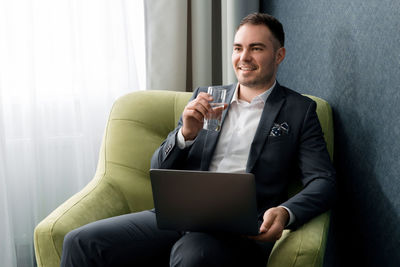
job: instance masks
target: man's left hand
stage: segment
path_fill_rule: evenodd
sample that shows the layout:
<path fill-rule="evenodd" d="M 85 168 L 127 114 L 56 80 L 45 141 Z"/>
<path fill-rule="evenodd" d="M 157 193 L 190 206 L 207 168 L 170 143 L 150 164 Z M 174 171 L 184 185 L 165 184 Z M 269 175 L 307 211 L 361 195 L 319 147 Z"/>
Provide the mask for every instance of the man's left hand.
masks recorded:
<path fill-rule="evenodd" d="M 260 234 L 256 236 L 249 236 L 249 238 L 256 241 L 267 242 L 274 242 L 279 239 L 282 235 L 284 229 L 289 220 L 289 214 L 285 208 L 281 207 L 275 207 L 269 209 L 264 213 L 263 220 L 264 220 L 260 228 Z"/>

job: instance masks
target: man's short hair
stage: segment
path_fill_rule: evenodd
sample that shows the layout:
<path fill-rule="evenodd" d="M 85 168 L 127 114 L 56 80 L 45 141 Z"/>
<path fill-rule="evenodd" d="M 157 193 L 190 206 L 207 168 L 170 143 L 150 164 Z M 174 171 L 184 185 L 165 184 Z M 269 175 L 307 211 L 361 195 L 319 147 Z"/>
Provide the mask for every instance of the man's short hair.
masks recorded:
<path fill-rule="evenodd" d="M 282 24 L 274 17 L 268 14 L 262 13 L 251 13 L 241 20 L 241 21 L 239 25 L 236 30 L 237 31 L 242 26 L 246 24 L 259 25 L 264 25 L 268 27 L 272 34 L 279 43 L 281 47 L 284 47 L 285 36 Z"/>

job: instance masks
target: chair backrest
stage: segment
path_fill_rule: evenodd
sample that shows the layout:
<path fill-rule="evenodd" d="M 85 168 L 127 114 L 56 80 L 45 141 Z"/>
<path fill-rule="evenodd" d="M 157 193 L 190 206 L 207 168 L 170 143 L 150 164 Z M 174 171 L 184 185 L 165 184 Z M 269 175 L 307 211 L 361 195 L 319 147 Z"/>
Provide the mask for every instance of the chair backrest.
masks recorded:
<path fill-rule="evenodd" d="M 99 173 L 104 173 L 104 179 L 118 189 L 125 198 L 131 212 L 152 208 L 153 204 L 151 188 L 149 176 L 150 160 L 154 152 L 171 130 L 175 128 L 182 112 L 190 97 L 191 93 L 167 91 L 139 91 L 124 96 L 118 99 L 114 104 L 110 114 L 102 144 L 97 171 Z"/>
<path fill-rule="evenodd" d="M 153 204 L 149 176 L 150 160 L 154 152 L 171 130 L 175 128 L 182 112 L 192 93 L 165 91 L 140 91 L 123 96 L 115 102 L 110 115 L 103 141 L 97 172 L 105 173 L 103 178 L 119 189 L 126 199 L 131 212 L 151 208 Z M 331 110 L 327 102 L 319 98 L 308 96 L 317 102 L 317 111 L 324 133 L 330 155 L 333 156 L 333 127 Z"/>
<path fill-rule="evenodd" d="M 317 109 L 316 110 L 324 135 L 324 137 L 331 160 L 333 161 L 334 145 L 334 133 L 333 122 L 332 111 L 330 106 L 328 102 L 321 98 L 309 95 L 304 95 L 315 101 L 317 105 Z"/>

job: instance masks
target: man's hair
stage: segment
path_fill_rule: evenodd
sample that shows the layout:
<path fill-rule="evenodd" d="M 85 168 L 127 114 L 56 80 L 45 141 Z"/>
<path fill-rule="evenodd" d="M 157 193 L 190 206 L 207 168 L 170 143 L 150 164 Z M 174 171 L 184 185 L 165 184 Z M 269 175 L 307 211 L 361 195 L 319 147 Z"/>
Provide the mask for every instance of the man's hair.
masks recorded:
<path fill-rule="evenodd" d="M 268 27 L 272 34 L 279 43 L 282 48 L 284 46 L 285 36 L 282 24 L 274 17 L 268 14 L 262 13 L 251 13 L 241 20 L 240 24 L 239 25 L 236 30 L 237 31 L 242 26 L 246 24 L 259 25 L 264 25 Z"/>

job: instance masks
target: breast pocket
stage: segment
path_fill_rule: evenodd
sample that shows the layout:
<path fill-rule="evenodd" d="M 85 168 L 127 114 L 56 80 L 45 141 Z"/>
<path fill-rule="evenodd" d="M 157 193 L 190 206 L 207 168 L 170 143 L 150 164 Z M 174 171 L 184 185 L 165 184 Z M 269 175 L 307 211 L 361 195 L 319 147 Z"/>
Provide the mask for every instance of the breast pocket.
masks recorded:
<path fill-rule="evenodd" d="M 273 144 L 281 142 L 286 142 L 290 143 L 291 137 L 290 133 L 285 135 L 277 136 L 269 136 L 267 140 L 267 144 Z"/>

